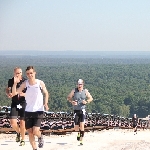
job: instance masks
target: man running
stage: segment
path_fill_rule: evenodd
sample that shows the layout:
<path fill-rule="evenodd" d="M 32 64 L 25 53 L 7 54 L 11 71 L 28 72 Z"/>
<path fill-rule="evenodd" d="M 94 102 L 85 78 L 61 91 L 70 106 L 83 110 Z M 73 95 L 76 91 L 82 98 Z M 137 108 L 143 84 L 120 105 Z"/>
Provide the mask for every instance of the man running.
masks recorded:
<path fill-rule="evenodd" d="M 137 129 L 138 119 L 135 113 L 133 117 L 132 116 L 133 129 L 135 133 L 134 134 L 134 135 L 137 134 Z"/>
<path fill-rule="evenodd" d="M 25 97 L 25 89 L 21 89 L 23 90 L 18 93 L 18 94 L 13 96 L 12 91 L 12 87 L 14 83 L 14 77 L 13 78 L 8 80 L 8 87 L 6 89 L 6 94 L 8 98 L 12 98 L 11 108 L 10 115 L 10 123 L 12 127 L 17 133 L 16 142 L 20 142 L 21 147 L 22 146 L 25 145 L 25 141 L 24 141 L 26 129 L 25 131 L 25 120 L 24 122 L 25 116 L 25 108 L 26 104 Z M 16 86 L 18 89 L 22 83 L 26 80 L 23 76 L 22 78 L 22 69 L 20 67 L 16 67 L 15 69 L 14 67 L 14 76 L 16 76 L 18 79 L 18 84 L 17 82 Z M 18 122 L 17 118 L 19 117 L 20 123 L 20 128 L 19 126 L 17 122 Z M 21 138 L 20 136 L 21 134 Z"/>
<path fill-rule="evenodd" d="M 12 89 L 12 93 L 15 95 L 21 91 L 23 90 L 21 89 L 27 88 L 25 97 L 27 105 L 26 104 L 25 115 L 25 126 L 27 130 L 28 131 L 30 144 L 32 145 L 33 150 L 37 150 L 37 148 L 35 140 L 35 136 L 39 137 L 38 138 L 38 147 L 41 148 L 43 147 L 44 142 L 43 137 L 40 131 L 41 123 L 44 113 L 44 106 L 46 111 L 49 109 L 48 106 L 48 101 L 49 95 L 46 87 L 44 82 L 41 80 L 35 78 L 36 72 L 33 66 L 28 66 L 26 70 L 26 73 L 28 80 L 22 83 L 20 87 L 17 89 L 16 90 L 16 85 L 19 81 L 18 77 L 16 75 L 14 78 L 14 84 Z M 41 93 L 44 93 L 44 99 L 43 98 L 43 94 Z M 44 102 L 42 101 L 44 100 Z"/>
<path fill-rule="evenodd" d="M 77 140 L 80 141 L 80 145 L 83 145 L 84 130 L 85 118 L 85 107 L 86 107 L 85 105 L 91 102 L 93 99 L 91 95 L 88 91 L 88 90 L 83 88 L 84 84 L 84 81 L 81 79 L 79 79 L 77 83 L 77 88 L 73 89 L 68 96 L 67 99 L 73 106 L 74 111 L 74 115 L 75 131 L 79 132 L 78 133 Z"/>

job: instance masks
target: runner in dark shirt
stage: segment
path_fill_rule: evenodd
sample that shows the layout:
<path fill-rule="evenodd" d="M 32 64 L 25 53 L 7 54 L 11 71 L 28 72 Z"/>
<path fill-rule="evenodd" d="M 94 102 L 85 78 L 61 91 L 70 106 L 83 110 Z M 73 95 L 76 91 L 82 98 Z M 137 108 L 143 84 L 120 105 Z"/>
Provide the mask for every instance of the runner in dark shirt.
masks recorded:
<path fill-rule="evenodd" d="M 10 123 L 12 127 L 17 133 L 16 142 L 20 142 L 21 147 L 22 146 L 26 143 L 24 141 L 25 135 L 25 123 L 24 119 L 25 115 L 25 111 L 26 103 L 24 95 L 25 97 L 25 90 L 20 93 L 17 95 L 13 96 L 12 93 L 12 87 L 14 83 L 14 77 L 13 78 L 8 80 L 8 86 L 6 88 L 6 93 L 7 97 L 12 99 L 10 115 Z M 26 79 L 22 77 L 22 69 L 20 67 L 16 67 L 15 69 L 14 67 L 14 76 L 17 76 L 19 77 L 20 81 L 17 85 L 17 88 L 20 87 L 20 86 Z M 20 128 L 19 125 L 16 123 L 18 122 L 17 118 L 19 117 L 20 123 Z M 20 135 L 21 133 L 21 138 L 23 139 L 20 139 Z"/>
<path fill-rule="evenodd" d="M 137 134 L 137 130 L 138 118 L 135 113 L 134 116 L 132 118 L 133 129 L 135 133 L 134 134 L 134 135 Z"/>

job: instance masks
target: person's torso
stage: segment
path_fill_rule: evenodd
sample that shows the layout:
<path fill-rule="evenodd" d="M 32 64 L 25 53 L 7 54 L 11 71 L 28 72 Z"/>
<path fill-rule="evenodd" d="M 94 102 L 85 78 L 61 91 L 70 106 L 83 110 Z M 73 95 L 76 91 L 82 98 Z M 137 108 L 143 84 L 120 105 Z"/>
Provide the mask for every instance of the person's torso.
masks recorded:
<path fill-rule="evenodd" d="M 27 104 L 26 107 L 25 111 L 32 112 L 40 111 L 44 111 L 43 99 L 43 95 L 41 90 L 40 81 L 41 80 L 36 79 L 36 84 L 32 85 L 29 84 L 28 79 L 26 82 L 26 89 L 27 87 L 25 98 Z"/>
<path fill-rule="evenodd" d="M 76 100 L 77 101 L 77 105 L 74 105 L 73 108 L 75 110 L 80 110 L 85 109 L 85 104 L 82 103 L 82 101 L 86 99 L 86 92 L 84 88 L 81 92 L 76 88 L 75 89 L 75 90 L 73 98 L 74 102 Z"/>
<path fill-rule="evenodd" d="M 16 103 L 17 104 L 26 102 L 25 101 L 25 97 L 23 96 L 21 96 L 17 94 L 18 95 L 13 96 L 12 99 L 12 103 Z M 11 88 L 11 92 L 12 92 L 12 88 L 14 83 L 14 77 L 11 79 L 9 79 L 9 85 L 7 86 Z M 19 88 L 22 83 L 26 80 L 23 76 L 19 83 L 17 83 L 16 88 Z M 25 93 L 26 91 L 26 89 L 25 89 L 21 92 Z"/>
<path fill-rule="evenodd" d="M 136 124 L 138 122 L 138 118 L 133 118 L 135 117 L 132 118 L 133 124 Z"/>

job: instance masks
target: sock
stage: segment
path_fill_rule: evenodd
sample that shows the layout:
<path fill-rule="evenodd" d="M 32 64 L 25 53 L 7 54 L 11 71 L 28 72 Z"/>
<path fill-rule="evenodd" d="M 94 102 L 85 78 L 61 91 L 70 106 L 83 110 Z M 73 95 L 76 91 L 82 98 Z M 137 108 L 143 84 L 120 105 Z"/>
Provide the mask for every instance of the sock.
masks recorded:
<path fill-rule="evenodd" d="M 80 132 L 78 132 L 77 139 L 79 142 L 80 138 Z"/>
<path fill-rule="evenodd" d="M 80 145 L 83 145 L 83 143 L 80 139 Z"/>

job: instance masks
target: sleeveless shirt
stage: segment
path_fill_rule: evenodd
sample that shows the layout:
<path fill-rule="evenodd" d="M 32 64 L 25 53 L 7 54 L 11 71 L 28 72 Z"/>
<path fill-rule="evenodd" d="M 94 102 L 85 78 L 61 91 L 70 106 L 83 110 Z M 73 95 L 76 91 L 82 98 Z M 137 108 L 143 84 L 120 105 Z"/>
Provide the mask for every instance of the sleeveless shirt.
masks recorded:
<path fill-rule="evenodd" d="M 81 110 L 85 109 L 86 106 L 84 106 L 86 105 L 81 102 L 86 99 L 86 93 L 84 88 L 80 93 L 79 91 L 76 87 L 75 89 L 74 96 L 73 95 L 73 100 L 77 100 L 77 105 L 74 105 L 73 108 L 75 110 Z"/>
<path fill-rule="evenodd" d="M 26 82 L 26 88 L 27 88 L 25 96 L 26 103 L 27 103 L 25 111 L 29 112 L 44 111 L 43 98 L 43 96 L 40 85 L 40 80 L 36 79 L 36 84 L 32 85 L 30 85 L 28 79 Z"/>

